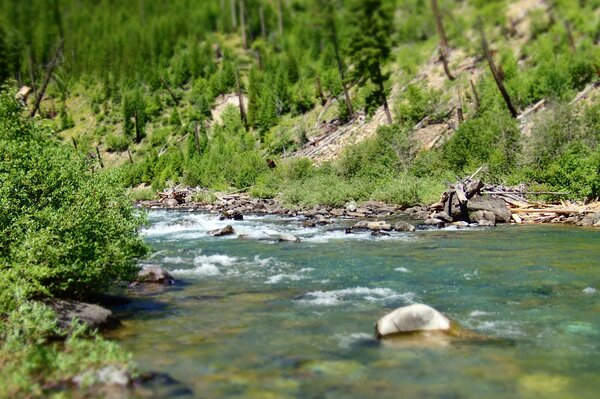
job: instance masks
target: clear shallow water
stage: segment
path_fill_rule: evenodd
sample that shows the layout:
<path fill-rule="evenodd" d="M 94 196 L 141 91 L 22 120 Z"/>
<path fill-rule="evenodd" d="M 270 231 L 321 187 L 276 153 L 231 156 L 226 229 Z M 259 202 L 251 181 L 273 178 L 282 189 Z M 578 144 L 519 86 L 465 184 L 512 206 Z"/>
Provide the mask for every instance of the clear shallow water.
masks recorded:
<path fill-rule="evenodd" d="M 395 234 L 390 237 L 372 237 L 368 234 L 347 235 L 328 226 L 312 229 L 300 228 L 300 220 L 258 216 L 241 221 L 217 221 L 215 215 L 159 212 L 150 213 L 151 226 L 144 233 L 156 252 L 145 264 L 158 264 L 171 271 L 182 284 L 165 290 L 139 292 L 132 303 L 116 310 L 126 322 L 114 335 L 144 369 L 168 373 L 188 389 L 172 390 L 161 387 L 148 391 L 157 397 L 174 396 L 186 397 L 327 398 L 598 398 L 600 390 L 600 292 L 600 235 L 598 231 L 557 226 L 500 227 L 495 229 L 446 230 Z M 394 308 L 416 302 L 425 303 L 437 308 L 464 327 L 489 339 L 417 337 L 378 342 L 372 338 L 375 320 Z M 207 237 L 206 231 L 230 224 L 248 239 Z M 272 237 L 279 232 L 289 232 L 302 236 L 302 243 L 274 243 Z"/>

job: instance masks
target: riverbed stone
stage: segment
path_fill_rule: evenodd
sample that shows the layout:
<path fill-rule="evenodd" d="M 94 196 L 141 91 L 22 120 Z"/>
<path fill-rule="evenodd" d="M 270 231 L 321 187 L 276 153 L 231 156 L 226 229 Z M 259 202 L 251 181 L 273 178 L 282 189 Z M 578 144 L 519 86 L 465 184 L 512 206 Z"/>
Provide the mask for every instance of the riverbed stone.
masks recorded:
<path fill-rule="evenodd" d="M 353 229 L 367 229 L 368 227 L 369 222 L 365 220 L 363 220 L 358 222 L 353 225 Z"/>
<path fill-rule="evenodd" d="M 109 310 L 97 305 L 70 300 L 53 299 L 46 302 L 49 307 L 53 309 L 56 315 L 59 327 L 63 329 L 68 329 L 77 319 L 79 323 L 84 324 L 91 329 L 98 329 L 103 330 L 115 328 L 121 325 L 120 320 Z"/>
<path fill-rule="evenodd" d="M 431 215 L 431 218 L 434 219 L 438 219 L 446 223 L 451 223 L 453 220 L 453 218 L 447 213 L 443 211 L 439 212 L 437 212 Z"/>
<path fill-rule="evenodd" d="M 290 233 L 280 233 L 277 238 L 277 241 L 280 242 L 299 242 L 302 240 L 296 236 Z"/>
<path fill-rule="evenodd" d="M 595 226 L 600 226 L 600 212 L 599 212 L 585 216 L 582 220 L 577 223 L 577 225 L 586 227 Z"/>
<path fill-rule="evenodd" d="M 497 224 L 496 223 L 496 216 L 493 212 L 485 210 L 479 210 L 481 211 L 476 211 L 470 214 L 470 218 L 472 222 L 479 223 L 477 224 L 482 225 L 481 221 L 482 222 L 492 222 L 493 225 Z"/>
<path fill-rule="evenodd" d="M 177 200 L 172 198 L 168 198 L 170 199 L 167 199 L 163 202 L 164 206 L 169 207 L 177 207 L 179 204 Z"/>
<path fill-rule="evenodd" d="M 392 226 L 384 221 L 374 221 L 376 222 L 371 222 L 367 223 L 367 229 L 377 231 L 381 230 L 385 231 L 389 231 L 392 230 Z"/>
<path fill-rule="evenodd" d="M 356 203 L 354 202 L 348 202 L 345 207 L 346 211 L 352 212 L 356 212 L 356 211 L 358 207 Z"/>
<path fill-rule="evenodd" d="M 445 224 L 442 220 L 433 218 L 429 218 L 424 221 L 423 224 L 427 226 L 434 226 L 440 228 L 446 227 L 445 226 Z"/>
<path fill-rule="evenodd" d="M 511 219 L 511 214 L 509 210 L 505 201 L 500 198 L 497 198 L 489 196 L 475 196 L 468 201 L 467 206 L 469 212 L 474 212 L 479 210 L 492 212 L 495 216 L 496 223 L 510 223 Z"/>
<path fill-rule="evenodd" d="M 399 221 L 401 222 L 397 222 L 394 226 L 394 230 L 400 232 L 411 232 L 416 230 L 415 226 L 409 223 L 404 221 Z"/>
<path fill-rule="evenodd" d="M 151 266 L 143 269 L 139 272 L 135 282 L 142 283 L 147 283 L 169 285 L 174 284 L 175 282 L 174 278 L 170 275 L 168 271 L 163 268 L 159 266 Z"/>
<path fill-rule="evenodd" d="M 213 230 L 208 232 L 209 235 L 215 237 L 227 236 L 235 234 L 235 231 L 231 225 L 228 225 L 221 229 L 219 229 Z"/>
<path fill-rule="evenodd" d="M 422 304 L 415 304 L 399 308 L 379 319 L 376 324 L 376 334 L 378 338 L 405 333 L 421 331 L 449 331 L 451 327 L 450 320 L 438 311 L 428 305 Z"/>
<path fill-rule="evenodd" d="M 478 222 L 477 223 L 479 227 L 495 227 L 496 225 L 496 223 L 495 222 L 490 220 L 483 219 Z"/>

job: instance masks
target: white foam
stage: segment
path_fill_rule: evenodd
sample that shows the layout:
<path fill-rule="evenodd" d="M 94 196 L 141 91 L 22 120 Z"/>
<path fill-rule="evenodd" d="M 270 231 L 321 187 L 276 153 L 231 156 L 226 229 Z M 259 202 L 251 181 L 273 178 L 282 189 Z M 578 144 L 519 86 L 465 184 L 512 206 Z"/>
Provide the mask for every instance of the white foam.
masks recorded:
<path fill-rule="evenodd" d="M 216 276 L 221 274 L 219 267 L 232 267 L 238 260 L 237 258 L 219 254 L 214 255 L 199 255 L 195 257 L 193 262 L 196 267 L 191 269 L 177 269 L 172 271 L 173 274 L 178 275 Z"/>
<path fill-rule="evenodd" d="M 587 287 L 581 291 L 584 293 L 589 295 L 594 294 L 598 291 L 594 288 L 592 287 Z"/>
<path fill-rule="evenodd" d="M 329 306 L 338 305 L 345 301 L 354 299 L 354 301 L 359 300 L 365 300 L 371 302 L 377 302 L 401 299 L 407 302 L 411 302 L 414 298 L 414 293 L 400 293 L 388 288 L 376 288 L 357 287 L 339 290 L 329 291 L 318 291 L 307 293 L 299 302 L 312 305 L 321 306 Z"/>
<path fill-rule="evenodd" d="M 410 273 L 410 270 L 404 267 L 398 267 L 400 268 L 395 268 L 394 270 L 399 272 L 406 273 Z"/>
<path fill-rule="evenodd" d="M 335 337 L 338 341 L 340 347 L 347 348 L 353 345 L 354 343 L 362 341 L 373 341 L 374 339 L 372 334 L 362 333 L 352 333 L 350 334 L 336 334 Z"/>
<path fill-rule="evenodd" d="M 186 262 L 183 258 L 178 256 L 176 257 L 170 257 L 166 256 L 168 257 L 164 257 L 162 261 L 166 263 L 177 264 L 181 264 Z"/>
<path fill-rule="evenodd" d="M 210 256 L 203 255 L 199 255 L 194 258 L 194 264 L 197 265 L 212 264 L 227 267 L 231 266 L 238 261 L 238 258 L 227 256 L 229 255 L 214 254 L 216 255 L 208 255 Z"/>
<path fill-rule="evenodd" d="M 471 317 L 479 317 L 484 316 L 491 315 L 491 313 L 483 311 L 477 310 L 473 311 L 470 314 Z"/>

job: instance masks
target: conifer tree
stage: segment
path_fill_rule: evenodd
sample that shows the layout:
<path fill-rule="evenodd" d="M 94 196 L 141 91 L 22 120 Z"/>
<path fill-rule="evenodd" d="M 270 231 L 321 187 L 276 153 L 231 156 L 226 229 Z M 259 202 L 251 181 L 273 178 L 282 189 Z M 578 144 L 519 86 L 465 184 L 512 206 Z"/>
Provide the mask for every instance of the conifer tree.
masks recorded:
<path fill-rule="evenodd" d="M 391 113 L 386 99 L 385 84 L 389 76 L 382 71 L 382 65 L 389 56 L 391 51 L 391 42 L 390 37 L 392 25 L 393 11 L 386 6 L 383 0 L 354 0 L 350 3 L 348 24 L 350 28 L 349 43 L 351 58 L 354 65 L 354 77 L 359 84 L 370 81 L 376 86 L 375 93 L 383 105 L 388 124 L 392 123 Z"/>

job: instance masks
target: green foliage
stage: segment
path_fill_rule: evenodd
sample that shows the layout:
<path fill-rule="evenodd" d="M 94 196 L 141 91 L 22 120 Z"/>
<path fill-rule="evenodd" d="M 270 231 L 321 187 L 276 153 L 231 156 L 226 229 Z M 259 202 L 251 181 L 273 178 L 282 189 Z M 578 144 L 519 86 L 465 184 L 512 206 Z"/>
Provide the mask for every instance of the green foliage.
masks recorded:
<path fill-rule="evenodd" d="M 91 173 L 90 163 L 53 138 L 49 132 L 20 117 L 20 108 L 8 93 L 0 96 L 0 225 L 0 305 L 4 308 L 14 305 L 14 288 L 21 287 L 27 296 L 50 295 L 73 297 L 82 297 L 107 288 L 113 281 L 130 278 L 136 269 L 134 259 L 146 253 L 146 248 L 136 233 L 144 219 L 139 218 L 122 192 L 115 173 Z"/>
<path fill-rule="evenodd" d="M 443 152 L 444 158 L 455 172 L 462 173 L 469 169 L 473 169 L 485 164 L 489 166 L 488 170 L 491 178 L 496 179 L 510 172 L 516 163 L 517 155 L 520 149 L 520 133 L 516 121 L 506 112 L 497 112 L 489 111 L 477 118 L 464 122 L 448 142 L 444 145 Z"/>
<path fill-rule="evenodd" d="M 130 140 L 126 137 L 118 134 L 110 133 L 106 138 L 106 146 L 108 152 L 121 152 L 126 151 L 129 145 Z"/>
<path fill-rule="evenodd" d="M 82 392 L 95 383 L 94 373 L 102 368 L 111 366 L 130 373 L 136 372 L 129 356 L 114 343 L 110 342 L 95 334 L 91 334 L 82 326 L 73 327 L 70 331 L 64 331 L 58 328 L 55 315 L 49 308 L 38 302 L 23 302 L 15 309 L 7 313 L 0 328 L 0 393 L 0 397 L 6 398 L 27 397 L 65 397 L 65 392 L 50 389 L 49 387 L 64 383 L 64 388 L 68 386 L 67 382 L 78 376 L 87 376 Z M 57 337 L 67 337 L 64 343 L 55 342 Z"/>
<path fill-rule="evenodd" d="M 360 84 L 370 80 L 375 86 L 374 97 L 381 99 L 386 96 L 384 86 L 389 76 L 382 72 L 382 66 L 389 57 L 391 52 L 391 45 L 390 36 L 392 28 L 392 19 L 393 13 L 386 2 L 379 0 L 353 0 L 349 6 L 349 19 L 348 23 L 350 27 L 349 48 L 354 67 L 354 77 Z"/>
<path fill-rule="evenodd" d="M 441 100 L 442 93 L 438 90 L 426 88 L 422 85 L 414 84 L 410 84 L 399 98 L 396 108 L 396 118 L 399 122 L 413 125 L 421 121 L 427 116 L 432 122 L 436 122 L 442 119 Z"/>

